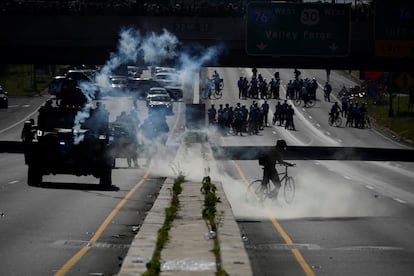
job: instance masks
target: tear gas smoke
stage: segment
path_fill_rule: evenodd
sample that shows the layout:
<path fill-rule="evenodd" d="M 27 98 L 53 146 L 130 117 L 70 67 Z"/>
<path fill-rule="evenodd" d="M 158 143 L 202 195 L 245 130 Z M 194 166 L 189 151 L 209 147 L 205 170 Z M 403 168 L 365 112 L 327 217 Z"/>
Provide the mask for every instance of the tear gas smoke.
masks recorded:
<path fill-rule="evenodd" d="M 87 99 L 87 103 L 76 117 L 74 130 L 81 130 L 81 124 L 90 117 L 90 111 L 93 106 L 92 101 L 94 100 L 97 89 L 102 97 L 106 96 L 112 90 L 110 78 L 112 72 L 122 65 L 131 64 L 136 64 L 143 60 L 145 64 L 153 66 L 168 63 L 175 62 L 175 67 L 184 86 L 187 82 L 194 81 L 189 77 L 195 69 L 199 69 L 207 62 L 215 59 L 223 48 L 222 46 L 217 46 L 205 49 L 201 49 L 197 45 L 197 55 L 190 54 L 193 50 L 189 44 L 182 52 L 178 49 L 181 44 L 177 37 L 173 34 L 164 29 L 160 35 L 153 32 L 143 35 L 138 30 L 131 28 L 126 28 L 120 31 L 120 35 L 116 53 L 111 53 L 109 59 L 96 74 L 91 82 L 83 82 L 79 84 Z M 77 134 L 75 141 L 79 142 L 83 139 L 82 134 Z"/>
<path fill-rule="evenodd" d="M 375 196 L 360 192 L 354 185 L 361 185 L 344 178 L 339 182 L 335 171 L 342 171 L 337 168 L 338 164 L 328 161 L 321 163 L 315 168 L 313 163 L 305 162 L 298 162 L 297 167 L 290 169 L 290 175 L 294 177 L 296 189 L 294 200 L 291 204 L 285 203 L 283 197 L 283 190 L 280 191 L 277 204 L 269 199 L 263 203 L 247 202 L 246 200 L 247 184 L 245 180 L 233 177 L 219 170 L 218 168 L 213 169 L 219 176 L 214 178 L 222 182 L 227 196 L 232 204 L 232 209 L 236 217 L 240 219 L 253 220 L 269 219 L 269 214 L 279 219 L 314 218 L 362 217 L 371 216 L 382 216 L 390 214 L 390 210 L 380 203 Z M 346 166 L 341 163 L 341 167 Z M 256 177 L 260 179 L 261 175 Z M 252 181 L 252 178 L 246 181 Z M 238 162 L 242 163 L 248 161 Z"/>

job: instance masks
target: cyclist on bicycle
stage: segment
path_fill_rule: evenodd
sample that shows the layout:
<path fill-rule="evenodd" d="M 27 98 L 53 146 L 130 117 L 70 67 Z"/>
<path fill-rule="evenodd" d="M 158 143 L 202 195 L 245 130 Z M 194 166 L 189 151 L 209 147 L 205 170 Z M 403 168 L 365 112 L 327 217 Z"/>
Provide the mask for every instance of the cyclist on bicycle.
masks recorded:
<path fill-rule="evenodd" d="M 263 166 L 263 171 L 262 188 L 265 190 L 270 179 L 275 187 L 271 195 L 272 198 L 277 198 L 279 190 L 281 186 L 279 174 L 276 168 L 277 163 L 287 166 L 294 166 L 294 164 L 287 162 L 283 161 L 283 157 L 282 155 L 283 151 L 287 149 L 287 145 L 285 140 L 279 139 L 274 148 L 266 153 L 259 157 L 259 164 Z"/>
<path fill-rule="evenodd" d="M 218 92 L 220 91 L 220 81 L 221 81 L 219 73 L 215 70 L 212 77 L 213 77 L 214 82 L 215 86 L 215 91 Z"/>
<path fill-rule="evenodd" d="M 331 116 L 330 118 L 333 125 L 333 122 L 339 118 L 339 113 L 342 111 L 338 104 L 338 102 L 335 102 L 333 106 L 331 107 L 330 116 Z"/>

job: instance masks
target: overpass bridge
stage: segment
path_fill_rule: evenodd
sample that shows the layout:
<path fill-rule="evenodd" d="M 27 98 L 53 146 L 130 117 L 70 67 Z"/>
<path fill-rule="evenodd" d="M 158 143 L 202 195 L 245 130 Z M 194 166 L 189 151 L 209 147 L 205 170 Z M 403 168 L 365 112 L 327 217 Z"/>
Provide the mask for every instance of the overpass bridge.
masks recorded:
<path fill-rule="evenodd" d="M 350 21 L 350 38 L 349 55 L 344 57 L 318 56 L 254 56 L 246 53 L 246 16 L 214 17 L 140 16 L 126 16 L 96 15 L 92 16 L 60 15 L 11 15 L 3 14 L 0 18 L 0 59 L 3 64 L 103 64 L 116 49 L 120 30 L 127 27 L 135 28 L 143 34 L 150 32 L 161 33 L 164 28 L 177 36 L 180 41 L 185 45 L 193 43 L 206 47 L 214 45 L 224 45 L 224 52 L 216 59 L 205 66 L 291 68 L 352 69 L 394 71 L 414 71 L 414 54 L 407 58 L 380 58 L 374 57 L 374 20 L 356 21 Z"/>

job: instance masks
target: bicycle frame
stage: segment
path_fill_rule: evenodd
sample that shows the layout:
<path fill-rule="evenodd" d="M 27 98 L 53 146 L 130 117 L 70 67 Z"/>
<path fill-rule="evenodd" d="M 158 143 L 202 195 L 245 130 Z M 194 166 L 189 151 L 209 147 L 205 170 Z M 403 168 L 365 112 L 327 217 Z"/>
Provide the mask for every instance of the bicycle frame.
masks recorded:
<path fill-rule="evenodd" d="M 273 185 L 269 181 L 264 188 L 263 186 L 263 179 L 258 179 L 253 181 L 248 185 L 246 195 L 246 199 L 249 200 L 252 196 L 256 198 L 256 201 L 262 202 L 268 198 L 275 199 L 272 195 L 273 190 L 275 189 Z M 290 204 L 293 200 L 295 192 L 295 185 L 293 177 L 289 176 L 288 171 L 288 165 L 282 164 L 281 165 L 285 166 L 284 172 L 278 173 L 280 181 L 280 188 L 283 192 L 283 196 L 286 203 Z"/>
<path fill-rule="evenodd" d="M 288 172 L 288 167 L 290 167 L 286 165 L 282 165 L 285 167 L 285 171 L 277 174 L 280 176 L 283 175 L 283 177 L 279 177 L 280 179 L 281 184 L 285 179 L 289 177 Z"/>

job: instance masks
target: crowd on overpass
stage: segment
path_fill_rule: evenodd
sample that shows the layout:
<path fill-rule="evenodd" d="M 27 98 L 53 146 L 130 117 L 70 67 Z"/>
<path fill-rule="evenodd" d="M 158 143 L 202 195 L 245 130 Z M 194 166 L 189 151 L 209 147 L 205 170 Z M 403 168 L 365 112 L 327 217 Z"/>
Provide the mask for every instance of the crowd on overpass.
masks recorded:
<path fill-rule="evenodd" d="M 125 1 L 117 0 L 22 0 L 3 0 L 0 9 L 0 14 L 17 15 L 108 15 L 116 16 L 118 15 L 129 16 L 206 16 L 211 17 L 234 16 L 243 16 L 246 12 L 246 1 L 206 1 L 182 1 L 160 0 L 148 0 L 146 1 L 134 0 Z M 372 19 L 373 9 L 373 1 L 353 0 L 352 11 L 353 20 L 361 20 Z M 332 1 L 318 1 L 324 3 L 332 3 Z M 315 1 L 305 1 L 302 2 L 317 2 Z M 336 2 L 342 3 L 340 0 Z"/>
<path fill-rule="evenodd" d="M 243 1 L 223 1 L 221 4 L 220 1 L 214 1 L 214 4 L 210 4 L 209 1 L 191 1 L 191 4 L 183 4 L 182 1 L 137 1 L 105 0 L 101 1 L 95 0 L 43 0 L 39 1 L 29 0 L 3 0 L 1 6 L 0 13 L 15 15 L 110 15 L 115 16 L 119 15 L 130 16 L 202 16 L 242 16 L 245 12 L 245 5 L 240 4 Z"/>

